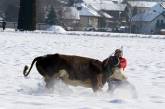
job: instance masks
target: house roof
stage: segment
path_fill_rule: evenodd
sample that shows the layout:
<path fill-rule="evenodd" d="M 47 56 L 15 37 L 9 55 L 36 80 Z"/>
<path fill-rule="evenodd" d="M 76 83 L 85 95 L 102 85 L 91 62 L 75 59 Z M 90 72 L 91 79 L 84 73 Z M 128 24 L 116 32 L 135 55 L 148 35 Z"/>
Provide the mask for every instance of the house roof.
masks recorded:
<path fill-rule="evenodd" d="M 81 4 L 82 7 L 80 11 L 79 9 L 79 15 L 82 16 L 89 16 L 100 17 L 100 14 L 95 10 L 84 4 Z"/>
<path fill-rule="evenodd" d="M 99 13 L 106 18 L 111 19 L 109 18 L 114 18 L 112 16 L 107 13 L 102 11 L 102 12 Z"/>
<path fill-rule="evenodd" d="M 164 3 L 157 3 L 156 5 L 152 7 L 147 11 L 143 13 L 138 14 L 132 17 L 132 21 L 152 21 L 153 20 L 160 15 L 165 11 L 165 7 L 163 7 L 164 5 Z"/>
<path fill-rule="evenodd" d="M 143 8 L 147 7 L 145 8 L 149 7 L 152 7 L 157 4 L 157 2 L 147 1 L 128 1 L 128 4 L 132 7 L 145 7 Z"/>
<path fill-rule="evenodd" d="M 64 7 L 63 10 L 63 18 L 68 19 L 74 19 L 77 20 L 75 19 L 79 20 L 80 19 L 78 10 L 74 7 Z"/>
<path fill-rule="evenodd" d="M 120 3 L 107 0 L 84 0 L 85 3 L 92 6 L 93 7 L 98 10 L 102 10 L 113 11 L 124 11 L 126 7 L 126 4 L 122 4 Z"/>

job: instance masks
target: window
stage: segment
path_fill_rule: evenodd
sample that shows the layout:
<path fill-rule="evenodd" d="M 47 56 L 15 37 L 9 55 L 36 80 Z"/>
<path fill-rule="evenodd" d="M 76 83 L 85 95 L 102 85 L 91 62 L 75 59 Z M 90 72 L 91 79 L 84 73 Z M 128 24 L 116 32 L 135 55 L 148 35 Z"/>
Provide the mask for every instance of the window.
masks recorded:
<path fill-rule="evenodd" d="M 164 22 L 163 19 L 162 21 L 161 19 L 161 26 Z"/>
<path fill-rule="evenodd" d="M 157 20 L 156 25 L 158 28 L 160 25 L 160 20 Z"/>
<path fill-rule="evenodd" d="M 163 28 L 165 27 L 164 20 L 161 20 L 161 25 L 160 23 L 162 29 Z"/>

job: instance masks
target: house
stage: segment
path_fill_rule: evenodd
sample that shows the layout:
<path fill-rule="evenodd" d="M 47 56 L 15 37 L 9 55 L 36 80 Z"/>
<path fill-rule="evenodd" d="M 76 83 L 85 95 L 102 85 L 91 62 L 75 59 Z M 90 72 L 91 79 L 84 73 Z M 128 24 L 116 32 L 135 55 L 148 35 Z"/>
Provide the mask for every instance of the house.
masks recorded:
<path fill-rule="evenodd" d="M 80 21 L 79 30 L 88 30 L 93 29 L 93 30 L 98 28 L 98 21 L 101 16 L 96 10 L 87 5 L 83 3 L 81 5 L 81 9 L 79 9 Z"/>
<path fill-rule="evenodd" d="M 108 16 L 111 16 L 111 18 L 105 21 L 106 23 L 105 22 L 106 26 L 105 24 L 104 27 L 109 28 L 110 28 L 114 29 L 119 27 L 120 26 L 125 25 L 126 21 L 126 15 L 125 17 L 126 13 L 125 15 L 126 4 L 124 4 L 118 1 L 114 1 L 114 0 L 113 1 L 101 0 L 84 0 L 85 2 L 93 7 L 98 11 L 101 11 L 106 13 L 110 15 Z"/>
<path fill-rule="evenodd" d="M 128 1 L 127 4 L 127 12 L 129 17 L 131 17 L 135 15 L 140 13 L 144 13 L 146 11 L 150 8 L 157 4 L 157 2 L 147 1 Z"/>
<path fill-rule="evenodd" d="M 80 16 L 78 11 L 76 7 L 63 7 L 60 13 L 61 15 L 61 19 L 63 23 L 67 30 L 78 30 L 78 28 L 80 20 Z"/>
<path fill-rule="evenodd" d="M 165 2 L 161 2 L 163 3 L 158 3 L 154 6 L 152 7 L 148 10 L 142 13 L 136 14 L 136 15 L 132 17 L 131 24 L 132 32 L 135 33 L 141 33 L 148 34 L 159 33 L 160 30 L 164 28 L 165 28 Z"/>

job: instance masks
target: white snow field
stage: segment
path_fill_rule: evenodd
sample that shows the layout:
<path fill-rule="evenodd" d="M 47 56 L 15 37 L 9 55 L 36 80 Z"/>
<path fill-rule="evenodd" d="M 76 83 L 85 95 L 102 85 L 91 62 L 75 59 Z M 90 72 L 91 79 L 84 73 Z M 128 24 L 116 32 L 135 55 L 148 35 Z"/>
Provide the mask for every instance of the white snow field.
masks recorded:
<path fill-rule="evenodd" d="M 3 32 L 0 32 L 0 101 L 0 109 L 164 109 L 165 107 L 165 36 L 153 36 L 121 34 L 103 33 L 98 33 L 73 32 L 62 34 L 51 33 L 45 32 L 20 32 L 7 31 Z M 54 90 L 49 90 L 44 87 L 45 83 L 44 83 L 43 79 L 37 71 L 34 65 L 30 75 L 25 79 L 22 73 L 25 65 L 29 66 L 34 58 L 38 56 L 49 54 L 59 53 L 73 55 L 77 55 L 94 58 L 101 60 L 101 61 L 108 57 L 116 48 L 120 48 L 122 45 L 124 48 L 124 55 L 128 60 L 128 65 L 124 74 L 128 77 L 128 81 L 136 88 L 137 97 L 134 97 L 135 90 L 133 91 L 129 90 L 128 88 L 117 90 L 112 94 L 112 93 L 107 92 L 107 84 L 105 84 L 102 92 L 93 93 L 92 89 L 88 88 L 68 86 L 60 81 L 56 81 Z"/>

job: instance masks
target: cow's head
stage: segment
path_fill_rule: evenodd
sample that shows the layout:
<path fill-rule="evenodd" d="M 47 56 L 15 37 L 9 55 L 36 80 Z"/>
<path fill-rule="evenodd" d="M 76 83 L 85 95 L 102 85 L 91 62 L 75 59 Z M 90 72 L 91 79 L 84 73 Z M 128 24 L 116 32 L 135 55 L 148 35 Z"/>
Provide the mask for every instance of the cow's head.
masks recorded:
<path fill-rule="evenodd" d="M 107 59 L 103 60 L 102 65 L 103 73 L 107 75 L 105 76 L 111 76 L 112 75 L 110 71 L 109 58 L 105 58 Z"/>
<path fill-rule="evenodd" d="M 103 60 L 102 64 L 102 68 L 105 75 L 106 73 L 106 77 L 107 75 L 108 77 L 112 75 L 113 74 L 112 70 L 114 66 L 115 68 L 116 64 L 117 66 L 119 62 L 119 58 L 115 56 L 111 57 L 109 57 L 104 60 Z"/>

